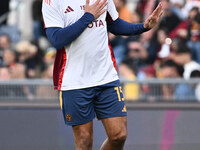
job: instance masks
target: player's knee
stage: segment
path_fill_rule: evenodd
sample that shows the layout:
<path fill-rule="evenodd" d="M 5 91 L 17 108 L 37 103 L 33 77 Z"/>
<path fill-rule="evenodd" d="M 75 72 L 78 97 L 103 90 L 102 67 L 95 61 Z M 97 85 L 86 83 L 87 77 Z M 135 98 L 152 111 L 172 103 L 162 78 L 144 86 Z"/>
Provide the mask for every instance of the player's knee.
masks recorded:
<path fill-rule="evenodd" d="M 80 145 L 84 146 L 83 145 L 85 146 L 83 147 L 87 147 L 90 148 L 92 145 L 93 137 L 92 133 L 88 132 L 81 132 L 79 136 L 79 141 Z"/>
<path fill-rule="evenodd" d="M 126 130 L 122 130 L 114 134 L 110 137 L 109 136 L 109 140 L 114 144 L 118 144 L 116 145 L 120 144 L 124 144 L 125 140 L 126 142 L 127 135 L 127 131 Z"/>

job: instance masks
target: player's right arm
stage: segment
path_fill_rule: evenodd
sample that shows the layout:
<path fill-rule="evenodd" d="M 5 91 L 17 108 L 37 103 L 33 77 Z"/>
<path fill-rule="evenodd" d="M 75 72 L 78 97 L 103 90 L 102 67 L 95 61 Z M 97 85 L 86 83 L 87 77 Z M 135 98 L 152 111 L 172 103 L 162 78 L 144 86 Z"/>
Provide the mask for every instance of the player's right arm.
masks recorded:
<path fill-rule="evenodd" d="M 45 25 L 47 37 L 51 43 L 55 48 L 60 49 L 66 45 L 70 44 L 73 41 L 86 29 L 88 25 L 106 11 L 104 8 L 107 4 L 108 3 L 107 0 L 102 0 L 104 1 L 97 0 L 94 4 L 90 5 L 89 4 L 89 0 L 86 1 L 85 10 L 85 14 L 78 20 L 73 24 L 69 26 L 65 27 L 64 26 L 64 22 L 61 15 L 60 15 L 58 11 L 59 9 L 57 5 L 56 4 L 52 5 L 46 4 L 43 0 L 43 6 L 42 11 Z"/>

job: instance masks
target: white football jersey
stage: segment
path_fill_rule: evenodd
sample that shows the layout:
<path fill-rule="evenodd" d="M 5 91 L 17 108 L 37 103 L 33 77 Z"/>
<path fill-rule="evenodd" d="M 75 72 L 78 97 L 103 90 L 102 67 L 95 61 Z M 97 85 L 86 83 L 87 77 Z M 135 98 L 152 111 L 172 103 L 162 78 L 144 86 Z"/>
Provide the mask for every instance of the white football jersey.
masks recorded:
<path fill-rule="evenodd" d="M 108 4 L 106 7 L 107 11 L 89 25 L 78 38 L 68 45 L 61 49 L 57 51 L 56 57 L 54 65 L 54 85 L 56 89 L 61 90 L 68 90 L 86 88 L 105 84 L 119 79 L 117 73 L 116 63 L 112 49 L 109 43 L 107 29 L 107 21 L 111 20 L 113 21 L 118 18 L 118 14 L 114 5 L 113 0 L 108 0 Z M 85 6 L 86 0 L 43 0 L 43 5 L 42 10 L 45 28 L 52 27 L 59 27 L 63 28 L 71 25 L 81 18 L 85 12 L 84 8 Z M 94 0 L 90 0 L 90 5 L 96 1 Z"/>

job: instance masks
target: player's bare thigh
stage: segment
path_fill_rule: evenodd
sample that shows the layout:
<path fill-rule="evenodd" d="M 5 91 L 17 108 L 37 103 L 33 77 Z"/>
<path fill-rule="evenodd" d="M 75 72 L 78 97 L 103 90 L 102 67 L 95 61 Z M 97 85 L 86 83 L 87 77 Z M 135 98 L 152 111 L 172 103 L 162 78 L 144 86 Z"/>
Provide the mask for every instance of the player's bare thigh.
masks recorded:
<path fill-rule="evenodd" d="M 74 137 L 75 144 L 76 150 L 92 150 L 93 138 L 93 122 L 91 121 L 85 124 L 81 125 L 72 126 Z"/>

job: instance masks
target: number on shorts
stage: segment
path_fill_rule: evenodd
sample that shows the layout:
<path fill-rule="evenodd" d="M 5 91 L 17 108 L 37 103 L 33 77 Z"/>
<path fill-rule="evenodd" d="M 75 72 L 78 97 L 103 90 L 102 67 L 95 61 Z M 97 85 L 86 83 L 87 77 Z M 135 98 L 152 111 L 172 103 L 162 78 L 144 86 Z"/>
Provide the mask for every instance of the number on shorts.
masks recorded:
<path fill-rule="evenodd" d="M 121 96 L 122 93 L 123 96 L 122 88 L 120 85 L 119 87 L 115 87 L 114 90 L 116 90 L 118 97 L 119 102 L 120 101 L 124 101 L 124 99 L 122 95 L 122 99 Z"/>

